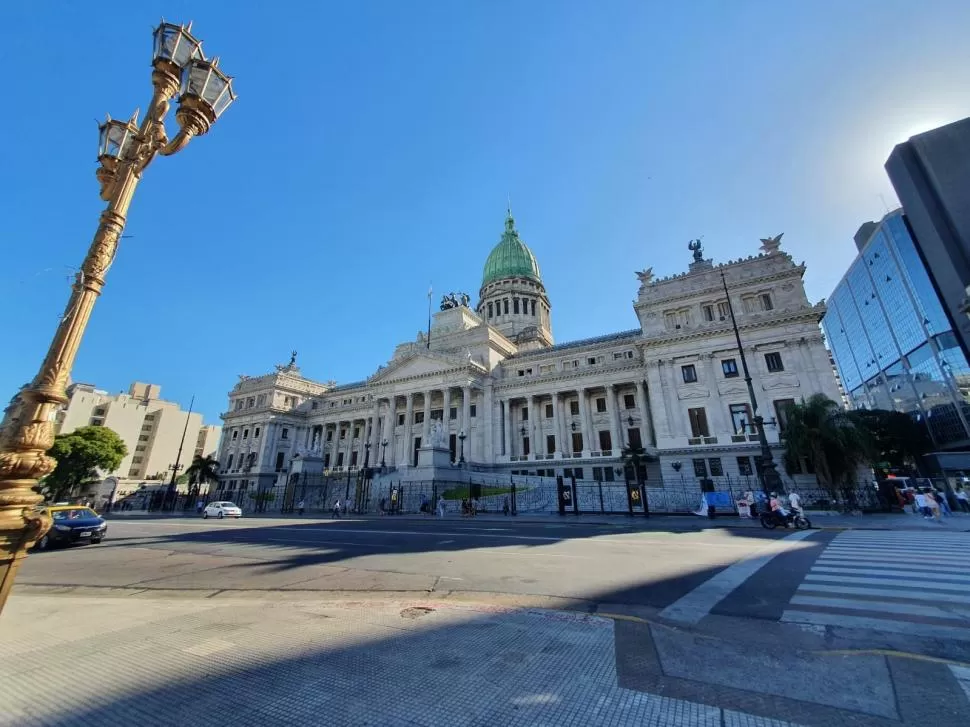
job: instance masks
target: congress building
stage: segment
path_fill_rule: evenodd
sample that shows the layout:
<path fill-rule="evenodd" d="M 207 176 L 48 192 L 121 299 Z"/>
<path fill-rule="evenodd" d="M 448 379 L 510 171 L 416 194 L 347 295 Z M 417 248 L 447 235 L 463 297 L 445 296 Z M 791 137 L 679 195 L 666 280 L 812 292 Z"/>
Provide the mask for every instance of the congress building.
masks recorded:
<path fill-rule="evenodd" d="M 624 285 L 629 274 L 639 328 L 556 344 L 553 326 L 554 289 L 547 289 L 534 254 L 521 239 L 510 213 L 499 241 L 487 257 L 475 307 L 465 295 L 444 298 L 429 332 L 397 346 L 392 357 L 364 381 L 342 384 L 310 380 L 302 375 L 295 359 L 262 376 L 242 376 L 230 392 L 220 455 L 222 497 L 283 487 L 288 473 L 315 469 L 323 475 L 362 470 L 377 480 L 454 477 L 461 472 L 508 479 L 510 475 L 572 476 L 580 480 L 614 481 L 624 477 L 621 449 L 641 446 L 647 455 L 640 474 L 651 487 L 705 478 L 755 481 L 760 446 L 752 424 L 752 409 L 731 318 L 733 308 L 765 428 L 784 482 L 815 481 L 804 462 L 784 465 L 778 438 L 784 432 L 786 406 L 818 392 L 839 401 L 839 387 L 818 325 L 826 305 L 808 301 L 802 281 L 805 268 L 780 249 L 780 237 L 763 240 L 758 254 L 716 265 L 705 257 L 699 241 L 691 242 L 687 271 L 656 278 L 651 270 L 625 273 L 615 284 Z"/>

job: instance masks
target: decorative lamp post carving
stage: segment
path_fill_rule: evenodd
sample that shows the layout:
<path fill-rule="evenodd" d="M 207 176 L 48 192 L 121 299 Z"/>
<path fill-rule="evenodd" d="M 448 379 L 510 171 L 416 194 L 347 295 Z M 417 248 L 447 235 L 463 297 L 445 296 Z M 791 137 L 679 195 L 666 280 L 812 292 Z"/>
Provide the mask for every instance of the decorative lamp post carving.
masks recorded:
<path fill-rule="evenodd" d="M 218 59 L 206 60 L 199 40 L 192 35 L 191 27 L 162 22 L 154 31 L 152 84 L 154 91 L 147 114 L 139 124 L 137 111 L 125 122 L 108 117 L 100 126 L 98 178 L 101 198 L 107 202 L 92 243 L 74 281 L 72 293 L 45 358 L 34 380 L 12 402 L 0 427 L 0 612 L 10 592 L 18 568 L 30 547 L 50 528 L 50 520 L 35 509 L 43 499 L 34 490 L 38 479 L 52 472 L 57 462 L 45 454 L 54 442 L 54 420 L 58 407 L 67 402 L 66 384 L 95 302 L 104 286 L 105 276 L 115 256 L 135 190 L 145 169 L 157 155 L 169 156 L 183 149 L 193 137 L 205 134 L 235 99 L 231 78 L 218 68 Z M 174 98 L 179 106 L 175 114 L 180 131 L 169 140 L 163 123 Z"/>
<path fill-rule="evenodd" d="M 460 444 L 460 449 L 459 466 L 463 465 L 465 461 L 463 450 L 463 445 L 465 438 L 466 440 L 466 435 L 462 429 L 458 437 Z"/>
<path fill-rule="evenodd" d="M 385 461 L 385 456 L 386 448 L 388 444 L 388 439 L 384 438 L 381 443 L 381 466 L 383 470 L 386 466 Z"/>

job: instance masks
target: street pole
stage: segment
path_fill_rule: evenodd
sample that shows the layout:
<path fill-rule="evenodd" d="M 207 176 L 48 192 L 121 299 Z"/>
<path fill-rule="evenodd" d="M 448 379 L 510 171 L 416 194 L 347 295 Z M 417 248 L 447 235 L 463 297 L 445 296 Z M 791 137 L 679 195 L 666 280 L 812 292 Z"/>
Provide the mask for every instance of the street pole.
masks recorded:
<path fill-rule="evenodd" d="M 460 451 L 459 466 L 464 465 L 465 461 L 463 453 L 463 444 L 466 436 L 463 430 L 459 434 L 460 447 Z"/>
<path fill-rule="evenodd" d="M 95 302 L 102 290 L 123 233 L 132 197 L 145 169 L 158 153 L 166 157 L 182 150 L 194 136 L 204 135 L 235 98 L 230 78 L 217 68 L 217 61 L 207 61 L 189 27 L 162 22 L 155 30 L 152 81 L 154 92 L 147 114 L 139 126 L 136 113 L 127 121 L 107 119 L 100 127 L 99 167 L 100 197 L 107 202 L 91 245 L 75 279 L 69 301 L 35 379 L 14 400 L 0 426 L 0 612 L 5 604 L 19 567 L 31 546 L 52 526 L 49 518 L 35 509 L 44 499 L 33 490 L 38 480 L 53 471 L 57 462 L 46 454 L 54 442 L 54 419 L 58 408 L 67 402 L 66 385 Z M 173 100 L 179 92 L 184 70 L 186 82 L 179 95 L 176 116 L 180 130 L 170 142 L 163 123 Z"/>
<path fill-rule="evenodd" d="M 761 470 L 761 476 L 763 489 L 766 495 L 772 492 L 784 492 L 783 484 L 775 464 L 771 450 L 766 437 L 763 418 L 759 412 L 758 404 L 748 366 L 727 284 L 723 268 L 720 273 L 742 366 L 753 414 L 753 420 L 759 440 L 761 451 L 760 458 L 762 463 Z"/>
<path fill-rule="evenodd" d="M 386 446 L 388 445 L 388 441 L 385 437 L 381 443 L 382 450 L 381 451 L 381 465 L 382 471 L 386 466 L 385 462 L 385 458 Z"/>
<path fill-rule="evenodd" d="M 177 488 L 177 481 L 178 471 L 183 467 L 180 463 L 181 456 L 188 427 L 194 404 L 194 394 L 191 400 L 177 454 L 175 463 L 172 467 L 173 472 L 169 487 L 168 495 L 166 499 L 171 501 L 171 508 L 174 512 Z M 167 509 L 167 501 L 165 506 L 163 506 L 163 510 Z"/>

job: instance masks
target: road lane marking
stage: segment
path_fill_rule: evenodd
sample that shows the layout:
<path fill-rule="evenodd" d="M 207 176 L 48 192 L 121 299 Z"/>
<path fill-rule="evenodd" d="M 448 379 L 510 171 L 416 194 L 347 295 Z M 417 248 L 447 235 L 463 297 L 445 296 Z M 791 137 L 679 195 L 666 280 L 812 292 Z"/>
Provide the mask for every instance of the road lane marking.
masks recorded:
<path fill-rule="evenodd" d="M 800 595 L 797 591 L 790 603 L 797 606 L 816 606 L 836 608 L 859 611 L 869 611 L 893 614 L 920 616 L 959 621 L 970 621 L 970 610 L 956 607 L 942 608 L 924 603 L 918 604 L 908 604 L 867 599 L 863 601 L 843 598 Z"/>
<path fill-rule="evenodd" d="M 712 608 L 776 556 L 797 549 L 802 546 L 775 549 L 775 543 L 793 543 L 804 539 L 814 534 L 810 529 L 793 533 L 778 541 L 772 541 L 771 545 L 760 550 L 769 552 L 746 559 L 729 566 L 661 611 L 659 617 L 685 623 L 696 624 L 709 614 Z"/>
<path fill-rule="evenodd" d="M 957 626 L 951 626 L 841 614 L 801 611 L 797 610 L 785 610 L 780 621 L 794 623 L 805 623 L 818 626 L 827 626 L 897 633 L 914 636 L 937 639 L 950 639 L 962 641 L 970 640 L 970 629 Z"/>

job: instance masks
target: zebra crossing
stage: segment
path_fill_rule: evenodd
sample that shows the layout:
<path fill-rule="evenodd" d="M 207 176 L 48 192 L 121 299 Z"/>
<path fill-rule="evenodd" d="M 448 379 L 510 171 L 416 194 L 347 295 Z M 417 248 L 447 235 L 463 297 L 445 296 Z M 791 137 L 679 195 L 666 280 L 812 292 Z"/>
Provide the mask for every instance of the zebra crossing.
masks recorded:
<path fill-rule="evenodd" d="M 885 631 L 922 637 L 970 641 L 970 533 L 887 531 L 847 531 L 840 534 L 825 548 L 799 586 L 781 617 L 784 622 Z"/>

